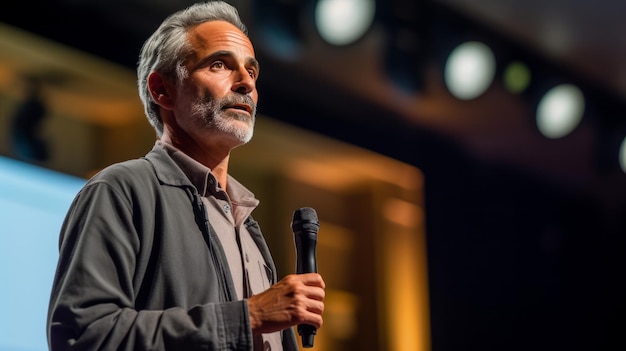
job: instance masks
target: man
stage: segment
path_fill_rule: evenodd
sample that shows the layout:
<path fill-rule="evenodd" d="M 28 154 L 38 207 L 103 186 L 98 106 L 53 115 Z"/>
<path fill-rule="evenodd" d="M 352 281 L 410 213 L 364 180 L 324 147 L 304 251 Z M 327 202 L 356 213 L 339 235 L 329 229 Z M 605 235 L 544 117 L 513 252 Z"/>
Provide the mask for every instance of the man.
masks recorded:
<path fill-rule="evenodd" d="M 325 283 L 318 273 L 290 275 L 277 282 L 275 267 L 258 225 L 250 215 L 258 203 L 253 194 L 228 174 L 230 151 L 249 141 L 252 136 L 258 96 L 256 84 L 260 69 L 252 45 L 235 9 L 222 1 L 196 4 L 167 18 L 142 47 L 138 68 L 139 91 L 148 116 L 159 137 L 153 149 L 145 157 L 109 166 L 90 180 L 74 199 L 61 230 L 59 263 L 53 285 L 48 318 L 48 334 L 50 350 L 297 350 L 293 326 L 302 323 L 321 328 Z"/>

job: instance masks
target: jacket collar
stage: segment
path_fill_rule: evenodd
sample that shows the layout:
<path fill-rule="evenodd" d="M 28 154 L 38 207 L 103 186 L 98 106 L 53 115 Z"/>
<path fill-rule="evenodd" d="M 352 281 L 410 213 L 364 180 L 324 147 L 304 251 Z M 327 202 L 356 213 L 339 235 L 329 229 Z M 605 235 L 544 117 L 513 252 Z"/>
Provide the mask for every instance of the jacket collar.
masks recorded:
<path fill-rule="evenodd" d="M 181 187 L 186 186 L 194 187 L 185 174 L 164 149 L 155 144 L 152 149 L 144 158 L 150 162 L 154 169 L 157 179 L 164 184 Z"/>

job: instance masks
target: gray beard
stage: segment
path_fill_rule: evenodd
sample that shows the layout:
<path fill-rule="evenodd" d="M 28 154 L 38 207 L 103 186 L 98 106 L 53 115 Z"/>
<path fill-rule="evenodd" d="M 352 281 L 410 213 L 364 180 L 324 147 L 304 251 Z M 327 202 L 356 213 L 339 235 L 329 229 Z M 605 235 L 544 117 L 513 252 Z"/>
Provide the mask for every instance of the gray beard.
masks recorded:
<path fill-rule="evenodd" d="M 249 142 L 253 136 L 254 126 L 256 115 L 256 106 L 250 96 L 246 95 L 237 95 L 235 96 L 228 96 L 219 100 L 209 97 L 204 99 L 199 97 L 191 106 L 193 116 L 196 118 L 202 127 L 214 129 L 223 133 L 233 136 L 244 144 Z M 242 127 L 232 122 L 234 120 L 246 120 L 247 118 L 238 113 L 224 111 L 222 107 L 238 103 L 247 104 L 252 107 L 250 126 L 246 127 Z"/>

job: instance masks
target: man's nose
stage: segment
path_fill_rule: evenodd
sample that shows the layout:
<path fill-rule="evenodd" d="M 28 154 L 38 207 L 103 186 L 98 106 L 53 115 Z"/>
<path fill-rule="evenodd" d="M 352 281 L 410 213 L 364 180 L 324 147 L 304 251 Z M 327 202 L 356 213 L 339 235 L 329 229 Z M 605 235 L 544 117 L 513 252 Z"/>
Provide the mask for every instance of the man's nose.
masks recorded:
<path fill-rule="evenodd" d="M 254 78 L 250 76 L 249 70 L 242 66 L 237 72 L 236 76 L 237 76 L 236 80 L 233 85 L 232 90 L 238 93 L 243 94 L 247 94 L 253 91 L 256 86 L 256 82 Z"/>

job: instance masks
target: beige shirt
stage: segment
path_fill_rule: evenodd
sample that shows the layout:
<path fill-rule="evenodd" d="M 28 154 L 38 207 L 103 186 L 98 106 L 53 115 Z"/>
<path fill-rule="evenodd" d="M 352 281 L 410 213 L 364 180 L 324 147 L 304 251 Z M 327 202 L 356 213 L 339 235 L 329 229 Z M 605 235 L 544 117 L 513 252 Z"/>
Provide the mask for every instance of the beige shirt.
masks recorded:
<path fill-rule="evenodd" d="M 218 237 L 226 255 L 238 299 L 242 300 L 269 288 L 271 284 L 269 270 L 258 248 L 244 225 L 245 220 L 259 204 L 253 193 L 229 175 L 227 192 L 223 190 L 209 168 L 201 164 L 169 144 L 157 140 L 157 145 L 165 149 L 172 158 L 183 171 L 197 189 L 202 197 L 209 220 Z M 272 351 L 282 351 L 281 332 L 267 334 L 263 334 L 261 338 L 255 338 L 255 350 Z"/>

